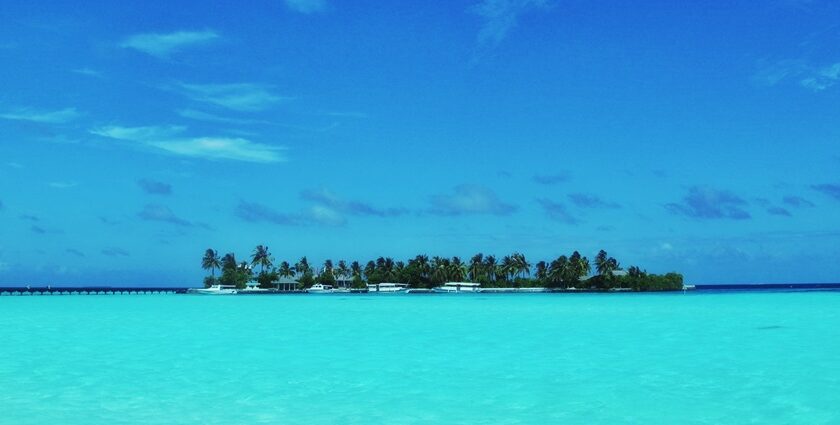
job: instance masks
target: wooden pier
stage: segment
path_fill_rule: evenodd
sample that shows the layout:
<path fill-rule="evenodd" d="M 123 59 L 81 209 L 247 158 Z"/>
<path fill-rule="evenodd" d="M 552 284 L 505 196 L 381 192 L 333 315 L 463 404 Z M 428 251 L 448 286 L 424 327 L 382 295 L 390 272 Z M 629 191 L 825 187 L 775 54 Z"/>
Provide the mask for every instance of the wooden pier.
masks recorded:
<path fill-rule="evenodd" d="M 0 287 L 0 296 L 53 295 L 140 295 L 163 294 L 182 294 L 187 293 L 188 288 L 184 287 L 117 287 L 97 286 L 75 287 L 58 286 L 54 287 L 50 286 L 42 287 L 21 287 Z"/>

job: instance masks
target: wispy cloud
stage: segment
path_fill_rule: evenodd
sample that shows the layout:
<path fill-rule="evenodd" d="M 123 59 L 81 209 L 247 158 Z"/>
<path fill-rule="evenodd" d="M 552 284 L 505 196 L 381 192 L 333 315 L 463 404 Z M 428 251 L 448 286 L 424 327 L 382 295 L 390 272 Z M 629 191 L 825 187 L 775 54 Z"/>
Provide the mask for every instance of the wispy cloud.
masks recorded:
<path fill-rule="evenodd" d="M 247 112 L 264 110 L 281 102 L 292 99 L 293 98 L 280 96 L 272 92 L 272 87 L 263 84 L 247 83 L 217 84 L 193 84 L 181 83 L 177 85 L 177 90 L 194 101 L 215 105 L 237 111 Z"/>
<path fill-rule="evenodd" d="M 111 126 L 97 127 L 89 132 L 93 134 L 120 140 L 133 141 L 146 141 L 166 139 L 170 139 L 185 131 L 187 127 L 179 126 L 149 126 L 133 127 Z"/>
<path fill-rule="evenodd" d="M 309 208 L 306 215 L 303 216 L 307 221 L 322 225 L 333 226 L 342 226 L 346 224 L 347 220 L 341 213 L 328 207 L 320 205 L 316 205 Z"/>
<path fill-rule="evenodd" d="M 362 112 L 346 111 L 332 111 L 324 113 L 327 116 L 339 118 L 350 118 L 365 119 L 371 116 L 367 113 Z"/>
<path fill-rule="evenodd" d="M 553 185 L 561 183 L 568 182 L 571 178 L 570 174 L 566 171 L 562 171 L 557 173 L 551 174 L 538 174 L 533 176 L 533 181 L 540 184 L 547 185 Z"/>
<path fill-rule="evenodd" d="M 745 200 L 728 191 L 718 190 L 696 186 L 690 188 L 688 194 L 683 198 L 682 202 L 665 204 L 665 208 L 675 214 L 682 215 L 697 219 L 732 219 L 739 220 L 750 219 L 751 215 L 743 208 L 748 204 Z"/>
<path fill-rule="evenodd" d="M 593 194 L 575 193 L 568 195 L 568 198 L 573 204 L 581 208 L 604 209 L 614 209 L 621 208 L 619 204 L 614 202 L 606 201 Z"/>
<path fill-rule="evenodd" d="M 774 86 L 785 81 L 794 82 L 804 88 L 817 92 L 823 91 L 837 84 L 840 79 L 840 62 L 819 66 L 812 65 L 803 60 L 784 60 L 772 64 L 763 66 L 752 79 L 761 85 Z"/>
<path fill-rule="evenodd" d="M 818 191 L 836 200 L 840 201 L 840 184 L 819 184 L 811 186 L 813 189 Z"/>
<path fill-rule="evenodd" d="M 117 257 L 122 256 L 126 257 L 131 256 L 129 252 L 121 248 L 117 247 L 109 247 L 111 248 L 106 248 L 101 250 L 101 254 L 112 257 Z"/>
<path fill-rule="evenodd" d="M 172 188 L 170 184 L 156 181 L 148 179 L 142 179 L 137 182 L 143 191 L 149 194 L 164 195 L 170 195 L 172 192 Z"/>
<path fill-rule="evenodd" d="M 516 206 L 502 201 L 491 189 L 482 186 L 464 184 L 455 187 L 453 194 L 441 194 L 433 196 L 430 201 L 431 203 L 430 213 L 439 215 L 452 216 L 474 214 L 505 215 L 509 215 L 513 213 L 517 210 Z"/>
<path fill-rule="evenodd" d="M 403 215 L 409 211 L 404 208 L 378 208 L 362 201 L 346 200 L 342 199 L 335 194 L 325 189 L 318 190 L 309 190 L 303 191 L 300 195 L 302 199 L 317 203 L 332 210 L 346 214 L 360 216 L 371 216 L 386 217 Z"/>
<path fill-rule="evenodd" d="M 160 58 L 165 58 L 174 53 L 189 47 L 208 44 L 219 39 L 219 35 L 215 32 L 210 30 L 202 31 L 180 31 L 168 33 L 145 33 L 132 35 L 120 43 L 120 47 L 133 49 Z"/>
<path fill-rule="evenodd" d="M 536 200 L 550 219 L 556 221 L 568 224 L 576 224 L 580 221 L 574 217 L 568 210 L 565 204 L 547 199 L 543 198 L 540 198 Z"/>
<path fill-rule="evenodd" d="M 770 207 L 766 209 L 767 212 L 772 215 L 791 217 L 792 215 L 789 210 L 786 209 L 782 207 L 774 206 L 775 207 Z"/>
<path fill-rule="evenodd" d="M 142 219 L 148 221 L 157 221 L 169 223 L 181 226 L 189 227 L 193 225 L 191 222 L 176 215 L 166 206 L 155 204 L 147 204 L 137 215 Z"/>
<path fill-rule="evenodd" d="M 315 205 L 304 211 L 299 213 L 288 213 L 280 212 L 268 206 L 256 202 L 240 201 L 234 211 L 236 216 L 245 221 L 255 223 L 265 222 L 279 225 L 290 226 L 303 226 L 315 224 L 333 226 L 341 226 L 346 224 L 346 219 L 338 212 L 328 207 L 320 205 Z"/>
<path fill-rule="evenodd" d="M 485 45 L 496 45 L 502 41 L 516 24 L 520 16 L 529 11 L 537 9 L 546 8 L 549 3 L 547 0 L 482 0 L 472 7 L 472 12 L 481 18 L 482 24 L 478 36 L 479 43 Z"/>
<path fill-rule="evenodd" d="M 284 0 L 288 8 L 294 11 L 305 14 L 309 14 L 324 11 L 326 8 L 326 0 Z"/>
<path fill-rule="evenodd" d="M 171 154 L 190 157 L 219 160 L 231 160 L 261 163 L 268 163 L 284 161 L 283 148 L 258 143 L 242 138 L 218 137 L 201 137 L 189 138 L 178 135 L 185 129 L 181 127 L 131 127 L 107 126 L 93 129 L 91 133 L 110 138 L 140 143 L 146 146 L 156 148 Z"/>
<path fill-rule="evenodd" d="M 788 195 L 783 197 L 783 202 L 787 205 L 794 207 L 812 207 L 815 205 L 810 201 L 801 197 L 792 195 Z"/>
<path fill-rule="evenodd" d="M 242 125 L 265 124 L 271 124 L 270 122 L 263 120 L 227 117 L 214 114 L 203 111 L 192 109 L 181 109 L 176 111 L 177 114 L 182 117 L 194 120 L 230 124 Z"/>
<path fill-rule="evenodd" d="M 836 84 L 840 78 L 840 62 L 816 69 L 808 76 L 799 81 L 803 87 L 816 91 L 822 91 Z"/>
<path fill-rule="evenodd" d="M 90 77 L 102 78 L 102 73 L 98 71 L 94 70 L 90 68 L 77 68 L 77 69 L 70 70 L 74 73 Z"/>
<path fill-rule="evenodd" d="M 39 123 L 56 124 L 66 123 L 76 119 L 82 115 L 76 109 L 72 107 L 59 110 L 51 111 L 39 111 L 27 108 L 20 109 L 0 114 L 0 118 L 10 120 L 15 120 L 35 122 Z"/>
<path fill-rule="evenodd" d="M 301 224 L 300 217 L 290 214 L 282 213 L 260 203 L 252 202 L 240 201 L 234 212 L 237 217 L 248 222 L 267 222 L 282 225 L 297 225 Z"/>

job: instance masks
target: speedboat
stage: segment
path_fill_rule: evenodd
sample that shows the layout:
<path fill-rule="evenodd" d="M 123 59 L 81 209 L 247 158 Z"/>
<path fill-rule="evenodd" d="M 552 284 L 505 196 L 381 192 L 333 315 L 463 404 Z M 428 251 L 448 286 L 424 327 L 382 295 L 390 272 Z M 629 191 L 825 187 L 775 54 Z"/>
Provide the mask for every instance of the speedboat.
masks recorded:
<path fill-rule="evenodd" d="M 460 293 L 467 292 L 476 293 L 481 291 L 480 283 L 468 282 L 446 282 L 441 286 L 433 288 L 433 291 L 437 293 Z"/>
<path fill-rule="evenodd" d="M 237 294 L 237 290 L 235 286 L 227 285 L 218 285 L 213 285 L 207 288 L 191 288 L 187 291 L 190 293 L 206 295 L 230 295 Z"/>
<path fill-rule="evenodd" d="M 391 283 L 383 282 L 385 283 L 373 284 L 367 284 L 368 293 L 401 293 L 406 292 L 408 284 L 396 283 Z"/>
<path fill-rule="evenodd" d="M 336 292 L 332 285 L 328 285 L 318 283 L 313 285 L 309 288 L 305 290 L 308 293 L 323 294 Z"/>

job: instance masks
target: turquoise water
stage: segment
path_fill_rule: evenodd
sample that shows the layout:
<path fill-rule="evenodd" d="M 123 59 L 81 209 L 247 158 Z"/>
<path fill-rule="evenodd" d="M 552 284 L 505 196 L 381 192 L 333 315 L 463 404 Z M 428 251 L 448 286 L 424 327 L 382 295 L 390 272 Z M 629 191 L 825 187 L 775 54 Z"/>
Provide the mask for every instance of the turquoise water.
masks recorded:
<path fill-rule="evenodd" d="M 0 424 L 620 424 L 838 424 L 840 416 L 840 292 L 805 293 L 605 294 L 385 296 L 86 296 L 0 297 Z"/>

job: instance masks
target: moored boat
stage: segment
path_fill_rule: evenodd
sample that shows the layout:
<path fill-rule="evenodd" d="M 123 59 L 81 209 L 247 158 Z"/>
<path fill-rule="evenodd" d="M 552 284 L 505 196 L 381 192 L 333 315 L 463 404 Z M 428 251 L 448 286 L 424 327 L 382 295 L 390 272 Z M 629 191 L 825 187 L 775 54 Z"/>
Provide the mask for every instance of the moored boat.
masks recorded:
<path fill-rule="evenodd" d="M 368 293 L 403 293 L 407 291 L 408 284 L 383 282 L 384 283 L 372 284 L 367 284 Z"/>
<path fill-rule="evenodd" d="M 220 285 L 216 284 L 206 288 L 192 288 L 188 289 L 188 293 L 198 294 L 205 295 L 232 295 L 237 294 L 237 290 L 235 286 L 225 285 Z"/>
<path fill-rule="evenodd" d="M 313 285 L 309 288 L 304 291 L 308 293 L 318 294 L 335 293 L 335 290 L 332 285 L 318 283 Z"/>
<path fill-rule="evenodd" d="M 467 292 L 474 293 L 481 292 L 480 283 L 468 282 L 446 282 L 441 286 L 433 288 L 433 291 L 439 293 L 462 293 Z"/>

